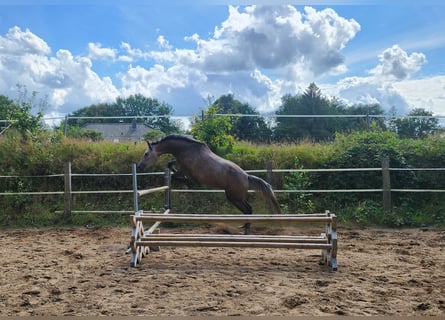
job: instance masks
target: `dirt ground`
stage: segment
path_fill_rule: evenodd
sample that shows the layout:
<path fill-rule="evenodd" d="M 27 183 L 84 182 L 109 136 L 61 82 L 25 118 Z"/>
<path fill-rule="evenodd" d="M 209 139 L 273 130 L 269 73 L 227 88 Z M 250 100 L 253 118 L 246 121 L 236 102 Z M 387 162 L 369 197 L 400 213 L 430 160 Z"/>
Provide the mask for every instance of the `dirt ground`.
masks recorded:
<path fill-rule="evenodd" d="M 130 256 L 124 254 L 130 238 L 130 228 L 17 230 L 0 232 L 0 316 L 15 315 L 142 315 L 150 316 L 183 315 L 191 316 L 266 315 L 292 316 L 297 315 L 445 315 L 445 230 L 354 230 L 339 227 L 338 272 L 333 272 L 327 267 L 318 264 L 320 254 L 317 250 L 222 248 L 164 248 L 145 257 L 138 268 L 129 267 Z"/>

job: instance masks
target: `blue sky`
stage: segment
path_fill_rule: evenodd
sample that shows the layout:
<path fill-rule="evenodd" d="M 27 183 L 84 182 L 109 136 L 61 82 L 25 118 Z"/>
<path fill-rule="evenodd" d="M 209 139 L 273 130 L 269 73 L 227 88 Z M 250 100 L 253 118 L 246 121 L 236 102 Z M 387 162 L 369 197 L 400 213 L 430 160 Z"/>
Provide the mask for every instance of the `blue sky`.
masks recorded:
<path fill-rule="evenodd" d="M 414 108 L 423 108 L 437 115 L 445 115 L 445 5 L 436 0 L 416 1 L 308 1 L 288 2 L 270 0 L 247 2 L 205 1 L 82 1 L 28 0 L 0 1 L 0 93 L 12 97 L 17 93 L 16 84 L 21 84 L 48 97 L 48 106 L 45 112 L 48 117 L 62 116 L 91 104 L 114 101 L 116 97 L 139 93 L 169 103 L 177 115 L 193 115 L 206 107 L 206 98 L 231 93 L 240 101 L 248 103 L 262 113 L 276 111 L 283 95 L 301 93 L 311 82 L 315 82 L 326 96 L 334 96 L 348 103 L 379 103 L 388 111 L 394 106 L 399 114 L 405 114 Z"/>

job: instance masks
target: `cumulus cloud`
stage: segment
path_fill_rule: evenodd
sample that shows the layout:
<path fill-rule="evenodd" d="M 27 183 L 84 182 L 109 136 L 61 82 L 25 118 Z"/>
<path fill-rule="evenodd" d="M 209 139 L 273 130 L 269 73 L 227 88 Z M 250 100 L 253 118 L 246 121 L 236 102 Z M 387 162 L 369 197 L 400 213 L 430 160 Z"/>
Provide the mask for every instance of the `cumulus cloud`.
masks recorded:
<path fill-rule="evenodd" d="M 310 7 L 305 7 L 304 13 L 299 12 L 294 6 L 249 6 L 243 9 L 230 6 L 228 18 L 215 28 L 212 38 L 206 40 L 201 38 L 196 34 L 187 38 L 190 41 L 194 41 L 197 46 L 195 64 L 205 72 L 230 72 L 244 70 L 251 71 L 257 69 L 271 69 L 280 68 L 303 64 L 317 76 L 335 69 L 343 64 L 344 58 L 340 52 L 360 29 L 360 25 L 353 19 L 348 20 L 339 16 L 333 9 L 318 11 Z"/>
<path fill-rule="evenodd" d="M 378 78 L 372 77 L 351 77 L 341 80 L 336 86 L 336 96 L 341 97 L 347 104 L 380 104 L 386 112 L 394 111 L 399 115 L 406 114 L 409 109 L 409 105 L 405 98 L 401 95 L 400 91 L 395 88 L 392 82 L 382 83 Z"/>
<path fill-rule="evenodd" d="M 164 98 L 176 108 L 197 110 L 198 105 L 184 106 L 189 101 L 183 97 L 188 93 L 192 97 L 218 96 L 232 91 L 240 100 L 248 101 L 262 111 L 270 111 L 279 105 L 282 94 L 294 90 L 298 81 L 308 82 L 308 78 L 328 73 L 338 73 L 345 70 L 344 61 L 341 51 L 361 28 L 355 20 L 342 18 L 333 9 L 316 10 L 307 6 L 302 13 L 292 6 L 253 6 L 239 7 L 229 6 L 227 18 L 218 25 L 207 40 L 196 34 L 185 36 L 185 40 L 194 44 L 196 48 L 174 48 L 165 36 L 159 34 L 156 40 L 158 46 L 157 50 L 147 51 L 132 47 L 131 43 L 121 42 L 118 49 L 104 47 L 98 42 L 89 42 L 87 56 L 73 56 L 69 50 L 59 49 L 54 56 L 45 41 L 30 31 L 14 27 L 9 30 L 5 37 L 0 37 L 0 87 L 12 82 L 27 85 L 31 89 L 46 93 L 57 111 L 63 108 L 70 113 L 72 108 L 78 108 L 87 104 L 113 100 L 118 96 L 139 93 L 160 99 Z M 113 63 L 127 64 L 126 71 L 111 75 L 120 81 L 121 88 L 117 88 L 109 77 L 100 77 L 94 70 L 93 63 L 97 60 L 107 60 Z M 284 78 L 278 80 L 271 77 L 269 71 Z M 181 97 L 180 101 L 173 101 L 173 97 Z"/>
<path fill-rule="evenodd" d="M 19 27 L 15 26 L 15 27 L 10 28 L 5 37 L 0 36 L 0 53 L 2 56 L 11 54 L 15 56 L 18 55 L 26 55 L 30 54 L 43 55 L 47 55 L 51 52 L 50 48 L 44 40 L 35 35 L 28 29 L 22 31 Z"/>
<path fill-rule="evenodd" d="M 445 102 L 445 76 L 442 75 L 424 79 L 416 79 L 404 81 L 400 81 L 394 84 L 395 89 L 402 94 L 410 105 L 430 111 L 437 115 L 445 116 L 445 112 L 444 108 Z"/>
<path fill-rule="evenodd" d="M 149 58 L 151 53 L 142 51 L 141 49 L 133 48 L 132 47 L 129 43 L 125 42 L 121 42 L 120 48 L 125 52 L 119 56 L 118 59 L 119 61 L 128 62 L 133 62 L 134 60 L 145 59 Z"/>
<path fill-rule="evenodd" d="M 370 74 L 377 76 L 386 77 L 398 80 L 402 80 L 407 79 L 414 73 L 420 70 L 421 66 L 427 61 L 424 54 L 415 52 L 410 55 L 397 45 L 393 46 L 383 51 L 383 52 L 379 57 L 380 64 L 370 71 Z"/>
<path fill-rule="evenodd" d="M 7 33 L 5 37 L 0 37 L 0 92 L 9 96 L 15 95 L 15 84 L 26 85 L 29 90 L 37 91 L 43 95 L 47 95 L 52 109 L 47 112 L 52 113 L 62 110 L 67 113 L 89 104 L 113 100 L 120 94 L 112 83 L 109 77 L 100 78 L 92 69 L 93 65 L 90 57 L 73 56 L 70 51 L 62 49 L 58 50 L 55 55 L 51 56 L 51 50 L 45 41 L 27 29 L 23 31 L 18 27 L 13 27 Z M 112 57 L 113 53 L 97 44 L 90 44 L 89 56 L 100 57 Z"/>
<path fill-rule="evenodd" d="M 415 53 L 409 54 L 397 45 L 386 49 L 378 56 L 379 62 L 377 66 L 369 71 L 370 76 L 364 77 L 351 77 L 340 80 L 331 94 L 340 97 L 346 102 L 350 104 L 355 104 L 359 103 L 366 104 L 379 104 L 388 112 L 395 108 L 396 113 L 400 115 L 408 113 L 412 105 L 423 108 L 427 103 L 412 103 L 415 101 L 409 96 L 413 96 L 408 89 L 407 81 L 402 81 L 411 77 L 415 72 L 419 71 L 421 67 L 426 61 L 425 55 L 421 53 Z M 409 83 L 424 83 L 424 81 L 413 81 Z"/>
<path fill-rule="evenodd" d="M 248 6 L 244 8 L 229 6 L 229 17 L 216 27 L 210 38 L 204 40 L 197 33 L 183 38 L 187 41 L 195 43 L 196 49 L 182 49 L 171 46 L 165 37 L 159 36 L 157 40 L 160 49 L 147 52 L 132 48 L 129 44 L 122 44 L 127 53 L 125 57 L 152 59 L 158 64 L 148 70 L 140 66 L 130 68 L 126 74 L 121 75 L 125 93 L 129 93 L 141 90 L 151 94 L 187 88 L 190 93 L 197 93 L 204 97 L 208 95 L 217 96 L 231 91 L 241 100 L 248 101 L 262 111 L 270 111 L 278 106 L 284 93 L 292 92 L 303 83 L 307 84 L 315 77 L 324 74 L 339 74 L 346 70 L 341 51 L 360 29 L 360 25 L 355 20 L 342 18 L 332 8 L 318 11 L 307 6 L 302 13 L 292 6 Z M 284 79 L 276 80 L 267 75 L 269 69 Z M 174 69 L 160 66 L 173 65 Z"/>
<path fill-rule="evenodd" d="M 171 46 L 166 38 L 162 35 L 161 35 L 157 37 L 157 42 L 160 48 L 165 49 L 171 49 L 174 47 L 172 46 Z"/>
<path fill-rule="evenodd" d="M 111 48 L 103 48 L 101 44 L 99 43 L 89 43 L 88 46 L 88 57 L 93 60 L 107 60 L 109 59 L 114 60 L 116 56 L 116 50 Z"/>

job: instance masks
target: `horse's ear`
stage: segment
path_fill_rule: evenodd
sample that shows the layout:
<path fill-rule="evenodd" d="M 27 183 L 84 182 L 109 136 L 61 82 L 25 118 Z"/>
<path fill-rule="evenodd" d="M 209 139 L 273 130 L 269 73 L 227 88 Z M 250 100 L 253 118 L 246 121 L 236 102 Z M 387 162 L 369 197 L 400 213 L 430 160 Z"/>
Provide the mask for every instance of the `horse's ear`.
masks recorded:
<path fill-rule="evenodd" d="M 148 146 L 149 150 L 152 150 L 152 147 L 149 141 L 148 140 L 146 141 Z"/>

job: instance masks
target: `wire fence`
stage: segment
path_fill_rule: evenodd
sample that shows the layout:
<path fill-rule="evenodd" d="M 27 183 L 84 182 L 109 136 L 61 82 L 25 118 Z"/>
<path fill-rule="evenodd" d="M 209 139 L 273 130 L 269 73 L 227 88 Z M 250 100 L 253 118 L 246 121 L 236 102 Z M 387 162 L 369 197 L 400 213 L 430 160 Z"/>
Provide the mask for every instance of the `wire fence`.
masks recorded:
<path fill-rule="evenodd" d="M 266 173 L 270 174 L 277 173 L 298 173 L 341 172 L 383 172 L 386 170 L 380 166 L 373 168 L 348 168 L 326 169 L 266 169 L 246 170 L 247 173 L 252 174 Z M 107 173 L 103 174 L 87 173 L 88 174 L 71 173 L 69 178 L 65 172 L 60 174 L 28 176 L 12 175 L 0 175 L 0 180 L 12 179 L 13 178 L 19 179 L 24 178 L 36 179 L 41 178 L 59 178 L 64 177 L 64 181 L 73 177 L 131 177 L 133 173 Z M 345 193 L 368 192 L 382 192 L 386 189 L 382 188 L 348 189 L 278 189 L 273 191 L 277 193 Z M 64 189 L 59 191 L 34 191 L 12 192 L 0 192 L 0 196 L 27 195 L 61 195 L 65 193 Z M 133 193 L 134 191 L 129 184 L 129 189 L 111 190 L 72 190 L 71 194 L 103 194 L 126 193 Z M 176 193 L 220 193 L 225 190 L 207 189 L 173 189 L 172 187 L 171 192 Z M 431 192 L 444 193 L 445 189 L 432 189 L 428 188 L 418 189 L 408 188 L 410 189 L 389 188 L 389 192 Z M 389 172 L 404 171 L 428 171 L 437 172 L 441 171 L 445 172 L 445 168 L 387 168 Z M 149 173 L 137 173 L 137 176 L 163 176 L 165 172 L 151 172 Z"/>
<path fill-rule="evenodd" d="M 408 119 L 429 120 L 434 119 L 438 120 L 441 125 L 445 124 L 445 115 L 433 115 L 429 116 L 411 115 L 379 114 L 376 115 L 372 114 L 323 114 L 319 115 L 315 114 L 286 114 L 264 113 L 260 114 L 218 113 L 214 116 L 223 117 L 232 117 L 263 118 L 267 119 L 288 118 L 328 118 L 349 119 L 353 118 L 360 119 L 383 119 L 387 120 L 396 119 Z M 65 126 L 71 120 L 123 120 L 121 121 L 136 119 L 147 120 L 167 118 L 186 119 L 188 120 L 203 117 L 203 114 L 184 114 L 174 115 L 168 114 L 166 115 L 150 115 L 128 116 L 68 116 L 49 117 L 47 116 L 42 118 L 43 122 L 58 123 L 64 122 Z M 0 119 L 0 128 L 5 128 L 17 121 L 13 119 Z"/>
<path fill-rule="evenodd" d="M 405 171 L 414 171 L 445 172 L 445 168 L 395 168 L 385 167 L 382 161 L 382 167 L 368 168 L 309 169 L 269 169 L 245 170 L 250 174 L 266 174 L 270 176 L 275 173 L 282 174 L 303 173 L 338 172 L 342 173 L 351 172 L 375 172 L 382 175 L 382 186 L 379 188 L 354 188 L 332 189 L 279 189 L 273 191 L 279 194 L 291 194 L 304 193 L 309 194 L 318 193 L 323 194 L 330 193 L 334 194 L 343 193 L 382 193 L 383 197 L 383 208 L 387 211 L 391 211 L 391 193 L 444 193 L 445 189 L 441 188 L 418 188 L 420 189 L 408 188 L 404 189 L 398 188 L 391 188 L 390 176 L 390 172 Z M 103 173 L 99 174 L 91 173 L 72 173 L 70 169 L 61 174 L 57 174 L 33 176 L 7 175 L 0 175 L 0 181 L 14 178 L 19 179 L 23 178 L 36 179 L 42 178 L 59 179 L 63 178 L 65 186 L 65 190 L 45 191 L 36 190 L 32 191 L 0 192 L 0 196 L 5 197 L 12 196 L 35 195 L 51 195 L 64 196 L 65 205 L 71 202 L 73 195 L 116 194 L 135 194 L 135 187 L 129 183 L 127 189 L 105 190 L 83 190 L 77 185 L 72 186 L 72 177 L 87 178 L 102 178 L 100 177 L 112 178 L 131 177 L 136 173 Z M 170 188 L 171 193 L 221 193 L 225 190 L 195 189 L 184 189 Z M 118 210 L 91 210 L 89 211 L 71 211 L 78 213 L 84 212 L 101 213 L 123 212 L 127 213 L 132 211 Z M 137 173 L 136 177 L 147 176 L 163 176 L 166 172 L 152 172 L 148 173 Z"/>

